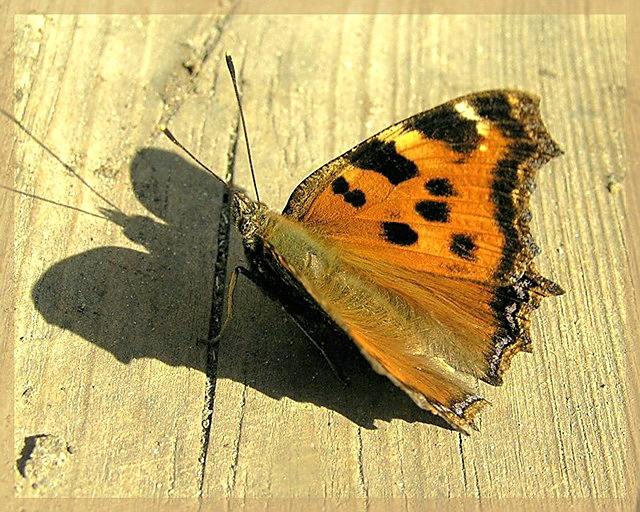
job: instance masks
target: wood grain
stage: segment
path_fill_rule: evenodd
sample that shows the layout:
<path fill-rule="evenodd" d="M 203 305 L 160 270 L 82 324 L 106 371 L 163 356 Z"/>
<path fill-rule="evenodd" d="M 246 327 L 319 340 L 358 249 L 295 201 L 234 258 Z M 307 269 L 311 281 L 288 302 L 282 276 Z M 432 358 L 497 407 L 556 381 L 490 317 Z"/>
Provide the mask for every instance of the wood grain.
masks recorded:
<path fill-rule="evenodd" d="M 15 424 L 16 492 L 18 496 L 79 497 L 327 498 L 360 499 L 401 498 L 402 510 L 424 499 L 470 499 L 456 502 L 463 508 L 509 498 L 592 500 L 627 497 L 624 338 L 625 217 L 624 168 L 625 22 L 622 16 L 295 16 L 125 17 L 32 15 L 15 18 L 15 116 L 28 133 L 16 126 L 16 144 L 15 277 L 18 294 L 15 353 Z M 375 373 L 362 371 L 346 390 L 293 322 L 248 281 L 240 281 L 235 295 L 233 320 L 215 358 L 199 343 L 220 320 L 211 316 L 221 302 L 221 287 L 219 219 L 226 212 L 221 185 L 178 153 L 157 131 L 163 122 L 222 178 L 231 170 L 238 185 L 251 186 L 243 146 L 237 144 L 238 115 L 223 59 L 225 50 L 235 55 L 261 195 L 274 208 L 282 207 L 295 185 L 316 167 L 387 125 L 464 93 L 491 88 L 519 88 L 540 94 L 545 123 L 567 153 L 541 170 L 533 200 L 532 230 L 544 253 L 537 259 L 542 273 L 563 285 L 567 295 L 546 301 L 533 321 L 534 354 L 517 357 L 501 389 L 478 385 L 494 405 L 480 418 L 481 431 L 468 438 L 446 430 Z M 242 260 L 237 238 L 231 238 L 229 269 Z"/>

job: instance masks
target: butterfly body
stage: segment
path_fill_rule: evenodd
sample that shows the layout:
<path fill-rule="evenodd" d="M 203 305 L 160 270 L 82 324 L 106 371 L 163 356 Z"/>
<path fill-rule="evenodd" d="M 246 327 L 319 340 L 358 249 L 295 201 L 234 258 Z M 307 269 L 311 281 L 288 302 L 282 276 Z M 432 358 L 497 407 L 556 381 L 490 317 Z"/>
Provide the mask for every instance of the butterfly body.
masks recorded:
<path fill-rule="evenodd" d="M 532 260 L 537 250 L 528 232 L 528 201 L 535 169 L 560 152 L 541 122 L 537 98 L 515 91 L 491 91 L 465 96 L 391 126 L 314 172 L 295 189 L 281 215 L 237 192 L 233 196 L 234 215 L 249 259 L 265 286 L 297 289 L 308 304 L 315 305 L 354 342 L 376 371 L 387 376 L 421 407 L 443 417 L 453 428 L 468 434 L 474 417 L 486 402 L 474 391 L 466 376 L 476 376 L 492 384 L 499 384 L 513 354 L 530 349 L 529 316 L 544 296 L 562 293 L 559 287 L 538 274 Z"/>

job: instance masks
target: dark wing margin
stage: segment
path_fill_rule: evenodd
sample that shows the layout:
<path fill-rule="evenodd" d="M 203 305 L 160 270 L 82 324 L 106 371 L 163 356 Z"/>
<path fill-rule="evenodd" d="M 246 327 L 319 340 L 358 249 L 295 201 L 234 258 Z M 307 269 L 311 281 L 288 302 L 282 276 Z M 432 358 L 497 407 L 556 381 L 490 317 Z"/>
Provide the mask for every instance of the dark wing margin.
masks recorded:
<path fill-rule="evenodd" d="M 497 329 L 492 341 L 494 352 L 489 358 L 489 383 L 500 384 L 513 356 L 520 351 L 531 351 L 531 342 L 529 330 L 531 312 L 538 308 L 543 297 L 564 294 L 562 287 L 538 274 L 532 259 L 540 252 L 530 233 L 529 224 L 531 216 L 529 208 L 529 198 L 535 187 L 533 179 L 537 170 L 552 158 L 562 154 L 561 150 L 551 137 L 542 121 L 537 97 L 517 91 L 498 91 L 480 94 L 468 101 L 479 116 L 494 123 L 510 141 L 507 153 L 499 162 L 495 170 L 492 188 L 492 199 L 496 205 L 497 220 L 505 238 L 505 246 L 501 263 L 495 274 L 496 281 L 509 283 L 495 289 L 494 298 L 490 305 L 496 316 Z"/>

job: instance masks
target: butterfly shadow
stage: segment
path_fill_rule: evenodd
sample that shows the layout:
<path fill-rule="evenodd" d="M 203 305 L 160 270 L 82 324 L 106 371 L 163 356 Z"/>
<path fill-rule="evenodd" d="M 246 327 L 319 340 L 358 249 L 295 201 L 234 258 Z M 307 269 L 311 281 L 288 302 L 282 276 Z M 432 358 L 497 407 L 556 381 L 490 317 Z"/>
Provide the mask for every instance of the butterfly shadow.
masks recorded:
<path fill-rule="evenodd" d="M 208 317 L 211 306 L 219 220 L 229 191 L 225 185 L 174 153 L 151 148 L 139 150 L 130 167 L 131 184 L 137 199 L 162 222 L 147 216 L 130 216 L 118 211 L 105 211 L 108 218 L 121 227 L 128 238 L 143 247 L 145 251 L 118 247 L 98 247 L 54 263 L 32 287 L 32 299 L 37 309 L 47 322 L 71 331 L 109 352 L 120 362 L 128 363 L 137 358 L 154 358 L 172 366 L 182 366 L 209 373 L 211 378 L 228 379 L 245 384 L 275 399 L 284 398 L 333 410 L 364 428 L 375 428 L 374 421 L 398 418 L 410 422 L 430 423 L 449 428 L 442 420 L 420 409 L 386 378 L 375 373 L 352 342 L 342 338 L 329 343 L 330 334 L 319 332 L 316 336 L 324 337 L 323 354 L 276 302 L 272 301 L 247 279 L 240 278 L 234 296 L 232 320 L 218 347 L 218 359 L 214 368 L 207 364 L 209 347 L 197 340 L 206 337 L 209 326 L 200 320 Z M 237 230 L 231 228 L 230 267 L 242 261 L 242 249 Z"/>

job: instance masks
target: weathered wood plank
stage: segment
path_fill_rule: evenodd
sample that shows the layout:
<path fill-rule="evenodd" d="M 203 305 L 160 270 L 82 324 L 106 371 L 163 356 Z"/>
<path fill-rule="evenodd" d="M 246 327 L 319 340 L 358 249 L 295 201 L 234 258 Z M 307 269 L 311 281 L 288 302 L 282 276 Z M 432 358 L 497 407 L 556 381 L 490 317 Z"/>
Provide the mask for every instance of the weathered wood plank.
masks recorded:
<path fill-rule="evenodd" d="M 73 448 L 59 467 L 17 477 L 18 495 L 81 496 L 327 497 L 354 498 L 612 498 L 625 496 L 624 339 L 624 185 L 607 187 L 624 173 L 623 119 L 625 26 L 623 17 L 331 16 L 140 17 L 132 18 L 29 16 L 16 25 L 16 116 L 40 140 L 122 211 L 156 219 L 127 223 L 126 234 L 113 222 L 23 196 L 16 198 L 16 281 L 22 284 L 16 326 L 16 458 L 20 457 L 27 437 L 45 433 Z M 167 120 L 175 133 L 220 175 L 233 159 L 237 184 L 250 186 L 242 145 L 232 150 L 238 119 L 223 59 L 224 50 L 233 52 L 238 67 L 262 199 L 279 209 L 295 185 L 314 168 L 392 122 L 464 93 L 495 87 L 519 87 L 542 95 L 544 120 L 567 153 L 541 170 L 533 203 L 533 232 L 542 249 L 539 269 L 565 287 L 567 295 L 546 302 L 533 320 L 534 354 L 518 356 L 502 388 L 480 387 L 494 405 L 480 419 L 481 432 L 465 439 L 437 425 L 383 379 L 360 368 L 352 386 L 345 391 L 315 349 L 282 311 L 244 280 L 236 290 L 235 315 L 213 367 L 196 340 L 208 334 L 221 189 L 183 160 L 157 135 L 156 125 Z M 96 214 L 107 205 L 20 130 L 16 188 Z M 217 371 L 210 437 L 204 442 L 208 368 Z M 235 240 L 230 265 L 240 253 Z"/>
<path fill-rule="evenodd" d="M 55 201 L 58 205 L 19 195 L 16 211 L 16 281 L 20 283 L 16 351 L 16 455 L 25 459 L 17 485 L 21 495 L 116 496 L 197 496 L 201 478 L 202 427 L 206 388 L 206 348 L 196 343 L 207 336 L 216 245 L 217 204 L 223 191 L 207 175 L 166 150 L 167 146 L 156 125 L 176 113 L 175 105 L 192 94 L 193 83 L 182 65 L 195 51 L 185 43 L 206 21 L 195 18 L 25 16 L 16 21 L 16 116 L 34 137 L 17 130 L 19 141 L 16 189 Z M 29 440 L 44 433 L 59 441 L 65 463 L 53 468 L 30 468 L 27 462 Z M 200 153 L 215 169 L 226 167 L 229 130 L 222 128 L 208 141 L 209 149 Z M 216 111 L 203 117 L 231 127 L 235 113 L 228 108 L 228 116 Z M 73 169 L 74 176 L 36 142 L 36 138 Z M 184 141 L 196 147 L 188 133 L 194 124 L 185 122 Z M 109 222 L 99 209 L 118 209 Z M 211 28 L 220 18 L 209 18 L 205 24 Z"/>

